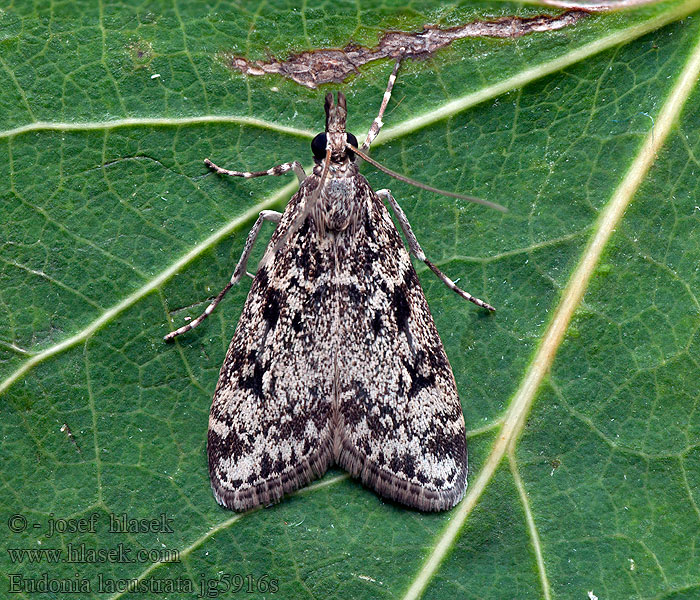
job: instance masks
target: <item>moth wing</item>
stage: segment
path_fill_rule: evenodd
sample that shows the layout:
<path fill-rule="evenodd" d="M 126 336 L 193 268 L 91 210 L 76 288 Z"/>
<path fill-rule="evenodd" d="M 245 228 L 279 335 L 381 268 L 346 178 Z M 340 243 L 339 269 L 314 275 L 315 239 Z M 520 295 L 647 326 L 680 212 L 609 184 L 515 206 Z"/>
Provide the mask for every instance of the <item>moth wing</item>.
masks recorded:
<path fill-rule="evenodd" d="M 338 280 L 341 316 L 339 320 L 338 379 L 339 438 L 336 453 L 337 463 L 381 495 L 421 510 L 442 510 L 452 507 L 463 497 L 467 483 L 467 453 L 464 419 L 452 371 L 407 251 L 383 203 L 364 180 L 365 209 L 338 262 Z"/>
<path fill-rule="evenodd" d="M 283 243 L 266 266 L 261 266 L 254 280 L 220 373 L 210 413 L 208 440 L 208 458 L 211 483 L 217 502 L 238 511 L 279 501 L 285 493 L 298 489 L 324 473 L 332 461 L 332 433 L 331 421 L 333 388 L 331 351 L 328 344 L 331 333 L 332 304 L 335 298 L 330 287 L 332 268 L 325 263 L 333 253 L 320 246 L 327 242 L 314 233 L 311 217 Z M 290 202 L 269 243 L 271 247 L 283 236 L 294 222 L 311 190 L 308 178 Z"/>

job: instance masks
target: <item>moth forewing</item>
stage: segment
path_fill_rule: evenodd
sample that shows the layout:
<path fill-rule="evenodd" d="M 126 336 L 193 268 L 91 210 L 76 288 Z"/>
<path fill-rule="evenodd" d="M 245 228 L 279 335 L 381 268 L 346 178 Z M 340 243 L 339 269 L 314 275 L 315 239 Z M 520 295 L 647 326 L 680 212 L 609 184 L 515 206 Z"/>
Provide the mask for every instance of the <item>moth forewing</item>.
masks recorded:
<path fill-rule="evenodd" d="M 323 474 L 332 462 L 333 357 L 327 341 L 332 333 L 333 311 L 329 304 L 332 275 L 330 239 L 316 236 L 313 216 L 309 216 L 299 230 L 288 238 L 267 263 L 261 265 L 255 277 L 221 370 L 210 414 L 208 442 L 209 471 L 215 495 L 220 504 L 239 510 L 278 501 L 284 493 L 295 490 Z M 296 218 L 313 192 L 313 180 L 310 176 L 290 202 L 267 247 L 272 247 L 294 224 Z"/>
<path fill-rule="evenodd" d="M 467 454 L 464 419 L 452 371 L 407 251 L 383 201 L 391 204 L 413 253 L 460 295 L 492 311 L 492 307 L 463 291 L 427 260 L 401 208 L 387 189 L 376 194 L 358 170 L 355 157 L 367 149 L 379 131 L 398 67 L 397 62 L 379 112 L 360 151 L 355 137 L 346 132 L 346 102 L 343 94 L 326 96 L 326 129 L 311 142 L 316 165 L 308 178 L 297 161 L 255 173 L 232 171 L 206 163 L 219 173 L 243 177 L 278 175 L 293 169 L 302 181 L 283 214 L 263 210 L 249 236 L 231 280 L 201 317 L 166 336 L 168 340 L 194 327 L 205 318 L 243 273 L 263 220 L 278 222 L 261 261 L 219 375 L 209 420 L 208 455 L 211 483 L 218 503 L 239 511 L 275 502 L 319 476 L 336 463 L 382 496 L 421 510 L 445 510 L 455 505 L 463 497 L 467 483 Z"/>
<path fill-rule="evenodd" d="M 463 495 L 466 488 L 467 456 L 464 419 L 453 375 L 408 253 L 385 207 L 361 174 L 358 179 L 364 210 L 355 234 L 342 247 L 337 266 L 339 297 L 346 298 L 337 327 L 338 398 L 340 451 L 334 458 L 338 464 L 383 496 L 422 510 L 442 510 L 452 507 Z"/>

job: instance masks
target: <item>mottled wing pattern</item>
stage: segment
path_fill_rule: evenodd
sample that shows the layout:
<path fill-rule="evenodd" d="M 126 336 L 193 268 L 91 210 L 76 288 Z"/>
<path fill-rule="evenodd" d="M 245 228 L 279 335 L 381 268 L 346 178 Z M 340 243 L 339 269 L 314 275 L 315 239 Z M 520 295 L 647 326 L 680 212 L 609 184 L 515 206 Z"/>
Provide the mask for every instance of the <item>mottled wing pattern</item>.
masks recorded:
<path fill-rule="evenodd" d="M 356 229 L 338 237 L 338 260 L 336 280 L 340 296 L 337 340 L 339 437 L 335 460 L 342 467 L 384 496 L 422 510 L 442 510 L 455 506 L 466 490 L 467 456 L 464 419 L 452 372 L 408 253 L 386 209 L 364 178 L 359 176 L 357 202 L 361 206 Z"/>
<path fill-rule="evenodd" d="M 208 458 L 212 488 L 219 503 L 238 511 L 281 500 L 283 494 L 297 489 L 325 472 L 333 458 L 332 403 L 334 390 L 331 347 L 332 322 L 336 313 L 331 285 L 334 254 L 331 240 L 317 235 L 311 217 L 294 233 L 290 234 L 268 263 L 260 268 L 255 278 L 220 373 L 210 413 L 208 440 Z M 291 200 L 270 242 L 271 248 L 288 231 L 317 183 L 317 178 L 312 176 L 303 182 L 298 192 Z"/>

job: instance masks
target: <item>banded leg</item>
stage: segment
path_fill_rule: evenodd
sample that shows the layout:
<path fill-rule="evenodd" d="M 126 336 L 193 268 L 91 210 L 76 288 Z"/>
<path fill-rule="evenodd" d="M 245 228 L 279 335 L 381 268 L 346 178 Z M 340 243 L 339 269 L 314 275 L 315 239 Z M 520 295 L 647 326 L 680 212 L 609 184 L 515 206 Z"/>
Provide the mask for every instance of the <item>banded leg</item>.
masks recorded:
<path fill-rule="evenodd" d="M 259 216 L 249 233 L 242 253 L 230 280 L 227 284 L 199 317 L 176 330 L 171 332 L 164 337 L 164 341 L 169 342 L 177 336 L 187 332 L 199 325 L 206 317 L 210 315 L 229 290 L 240 281 L 241 277 L 246 271 L 247 263 L 260 230 L 264 221 L 271 221 L 278 224 L 283 214 L 276 211 L 265 210 L 260 212 Z"/>
<path fill-rule="evenodd" d="M 205 164 L 210 168 L 219 174 L 233 176 L 248 178 L 252 178 L 270 175 L 279 176 L 293 170 L 297 176 L 299 183 L 303 182 L 306 177 L 306 173 L 300 163 L 296 161 L 285 163 L 271 168 L 265 171 L 251 172 L 244 172 L 225 169 L 216 165 L 208 159 L 205 159 Z"/>
<path fill-rule="evenodd" d="M 383 124 L 383 115 L 390 99 L 394 83 L 402 60 L 399 57 L 390 77 L 380 108 L 379 113 L 371 125 L 366 138 L 362 145 L 361 150 L 366 152 L 369 148 L 371 144 L 377 136 Z"/>
<path fill-rule="evenodd" d="M 382 189 L 377 192 L 378 197 L 388 202 L 395 214 L 407 239 L 411 252 L 415 255 L 417 259 L 422 261 L 452 290 L 465 299 L 481 307 L 492 311 L 496 311 L 494 307 L 463 290 L 457 286 L 431 262 L 427 259 L 413 232 L 406 215 L 398 203 L 394 198 L 388 189 Z"/>

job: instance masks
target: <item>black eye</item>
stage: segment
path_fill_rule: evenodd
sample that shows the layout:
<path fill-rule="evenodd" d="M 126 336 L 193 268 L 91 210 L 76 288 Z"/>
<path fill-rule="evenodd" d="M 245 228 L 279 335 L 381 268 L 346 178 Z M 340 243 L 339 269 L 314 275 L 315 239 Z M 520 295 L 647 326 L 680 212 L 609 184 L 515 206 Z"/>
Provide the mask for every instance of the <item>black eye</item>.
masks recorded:
<path fill-rule="evenodd" d="M 357 148 L 358 147 L 358 143 L 357 139 L 353 134 L 348 132 L 346 135 L 347 135 L 347 142 L 351 144 L 355 147 Z M 348 155 L 351 160 L 354 160 L 355 156 L 355 154 L 352 150 L 348 149 L 347 150 Z"/>
<path fill-rule="evenodd" d="M 312 151 L 315 159 L 321 160 L 325 157 L 327 140 L 326 133 L 320 133 L 314 137 L 311 144 Z"/>

